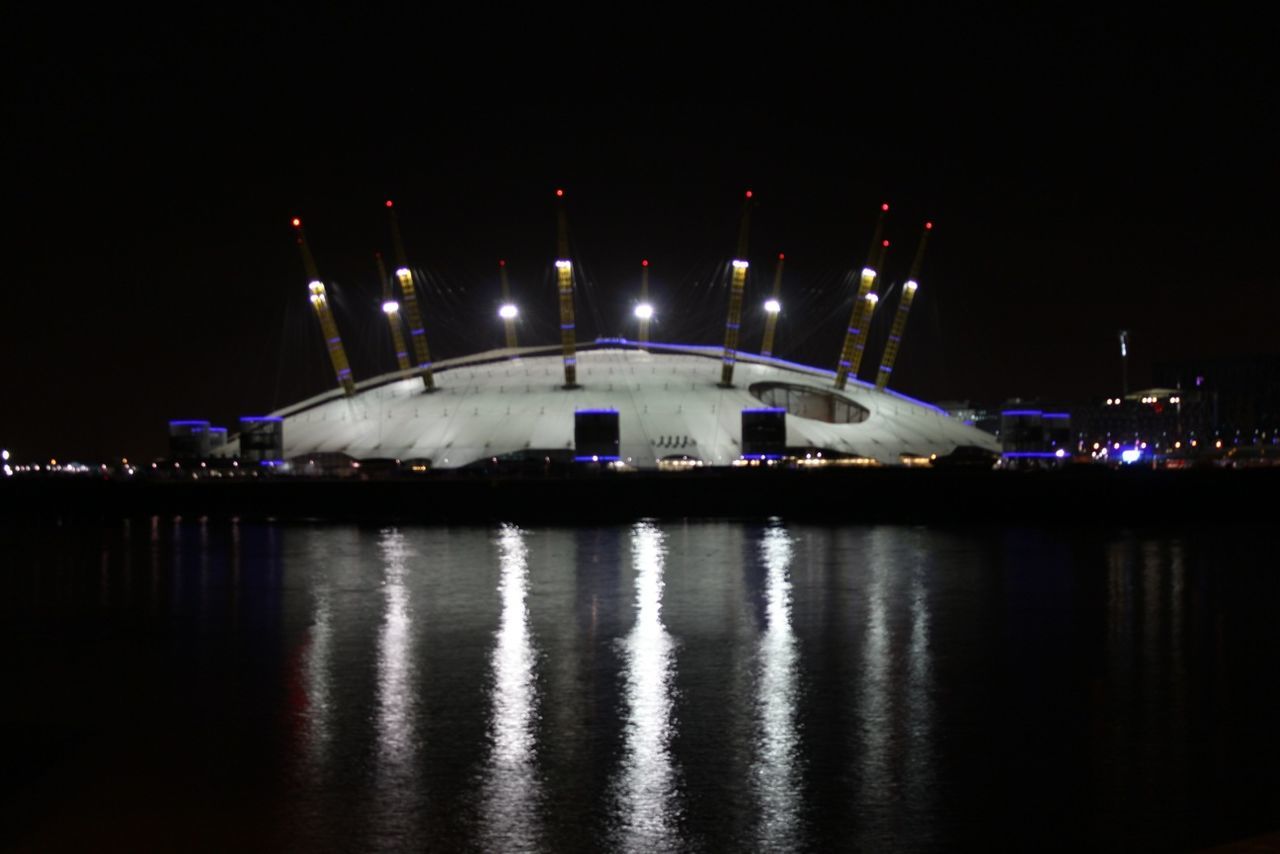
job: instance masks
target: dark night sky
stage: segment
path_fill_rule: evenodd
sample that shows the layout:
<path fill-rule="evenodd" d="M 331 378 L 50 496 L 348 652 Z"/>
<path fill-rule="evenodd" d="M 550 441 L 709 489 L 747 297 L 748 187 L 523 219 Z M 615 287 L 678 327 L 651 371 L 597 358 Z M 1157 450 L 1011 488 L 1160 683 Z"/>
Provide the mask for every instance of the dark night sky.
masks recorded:
<path fill-rule="evenodd" d="M 111 10 L 110 16 L 16 17 L 7 36 L 12 75 L 6 265 L 0 348 L 9 379 L 0 414 L 0 442 L 26 458 L 146 457 L 164 451 L 165 419 L 203 417 L 225 424 L 321 392 L 333 383 L 287 220 L 302 216 L 360 377 L 394 367 L 371 252 L 390 250 L 382 199 L 396 198 L 412 261 L 428 279 L 427 332 L 437 358 L 498 346 L 496 259 L 507 257 L 524 314 L 522 344 L 555 341 L 553 188 L 567 188 L 585 337 L 633 333 L 627 322 L 642 257 L 652 260 L 660 339 L 719 344 L 726 296 L 715 275 L 732 254 L 741 191 L 755 190 L 748 307 L 760 305 L 777 251 L 788 253 L 778 355 L 826 366 L 836 361 L 850 296 L 842 277 L 862 266 L 877 204 L 891 202 L 889 281 L 901 280 L 922 220 L 937 222 L 894 386 L 924 399 L 1093 398 L 1119 391 L 1118 329 L 1131 329 L 1134 384 L 1147 382 L 1153 362 L 1188 357 L 1277 352 L 1278 291 L 1273 232 L 1278 191 L 1275 27 L 1231 7 L 1207 6 L 1183 19 L 1163 12 L 1067 18 L 1062 5 L 1031 16 L 911 5 L 892 18 L 861 14 L 751 18 L 738 27 L 650 11 L 624 20 L 380 15 L 369 11 L 317 20 L 297 9 L 237 17 L 218 9 L 199 22 Z M 743 346 L 759 347 L 759 319 L 748 317 Z"/>

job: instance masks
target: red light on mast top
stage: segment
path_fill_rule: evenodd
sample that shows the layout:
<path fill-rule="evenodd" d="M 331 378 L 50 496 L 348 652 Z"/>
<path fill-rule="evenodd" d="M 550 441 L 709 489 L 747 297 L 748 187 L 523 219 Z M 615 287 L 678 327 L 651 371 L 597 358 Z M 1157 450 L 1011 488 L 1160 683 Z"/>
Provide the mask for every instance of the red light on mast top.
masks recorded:
<path fill-rule="evenodd" d="M 889 204 L 887 203 L 882 203 L 881 208 L 882 212 L 887 212 L 889 209 Z"/>
<path fill-rule="evenodd" d="M 291 220 L 291 224 L 295 227 L 301 227 L 301 223 L 300 218 L 295 217 Z"/>
<path fill-rule="evenodd" d="M 925 229 L 927 230 L 931 230 L 934 224 L 930 221 L 925 223 Z"/>
<path fill-rule="evenodd" d="M 754 196 L 752 191 L 748 189 L 745 193 L 745 198 L 750 199 Z"/>
<path fill-rule="evenodd" d="M 563 189 L 556 189 L 555 193 L 557 197 L 563 197 L 564 193 Z"/>
<path fill-rule="evenodd" d="M 642 267 L 646 267 L 646 269 L 649 265 L 649 263 L 647 259 L 643 259 L 645 260 L 642 260 Z"/>
<path fill-rule="evenodd" d="M 785 260 L 785 256 L 783 253 L 779 253 L 778 256 L 778 260 L 781 261 Z"/>
<path fill-rule="evenodd" d="M 500 259 L 499 264 L 500 267 L 505 267 L 505 259 Z"/>
<path fill-rule="evenodd" d="M 890 247 L 890 241 L 886 239 L 887 240 L 883 240 L 882 246 L 886 248 Z"/>

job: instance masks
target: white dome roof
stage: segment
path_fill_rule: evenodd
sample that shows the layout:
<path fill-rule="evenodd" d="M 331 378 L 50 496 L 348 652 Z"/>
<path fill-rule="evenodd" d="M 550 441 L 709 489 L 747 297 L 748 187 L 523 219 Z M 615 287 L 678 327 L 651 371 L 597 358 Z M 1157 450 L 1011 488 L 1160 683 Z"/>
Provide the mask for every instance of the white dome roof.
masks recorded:
<path fill-rule="evenodd" d="M 740 352 L 731 389 L 719 387 L 723 348 L 652 345 L 645 351 L 625 341 L 579 345 L 577 356 L 577 389 L 563 390 L 563 367 L 559 348 L 544 347 L 498 350 L 436 364 L 436 392 L 424 394 L 421 380 L 389 374 L 360 383 L 356 394 L 347 398 L 338 389 L 275 413 L 282 417 L 285 458 L 315 453 L 344 453 L 357 458 L 431 459 L 433 468 L 457 468 L 486 459 L 528 451 L 573 450 L 575 410 L 608 408 L 619 412 L 620 458 L 638 468 L 653 468 L 662 457 L 686 455 L 712 465 L 729 465 L 741 456 L 741 411 L 764 405 L 749 389 L 760 383 L 779 383 L 831 393 L 833 372 Z M 856 423 L 835 423 L 786 414 L 787 445 L 899 464 L 904 456 L 946 455 L 962 445 L 999 452 L 995 437 L 964 424 L 935 407 L 852 380 L 838 397 L 867 409 L 866 419 Z"/>

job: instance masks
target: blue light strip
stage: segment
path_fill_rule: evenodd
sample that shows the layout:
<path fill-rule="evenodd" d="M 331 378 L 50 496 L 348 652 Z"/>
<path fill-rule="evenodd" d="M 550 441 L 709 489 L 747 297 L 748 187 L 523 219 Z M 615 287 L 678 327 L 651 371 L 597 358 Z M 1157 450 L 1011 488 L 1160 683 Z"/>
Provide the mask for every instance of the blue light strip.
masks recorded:
<path fill-rule="evenodd" d="M 781 407 L 759 407 L 757 408 L 745 408 L 740 411 L 743 413 L 785 413 L 787 410 Z"/>
<path fill-rule="evenodd" d="M 219 427 L 215 426 L 209 428 L 209 432 L 217 432 L 224 433 L 228 432 L 226 427 Z"/>
<path fill-rule="evenodd" d="M 244 416 L 239 419 L 241 423 L 270 422 L 282 422 L 283 418 L 276 416 Z"/>
<path fill-rule="evenodd" d="M 780 460 L 784 458 L 784 455 L 774 454 L 743 454 L 740 458 L 748 460 Z"/>
<path fill-rule="evenodd" d="M 622 460 L 619 456 L 606 456 L 597 455 L 593 456 L 576 456 L 573 458 L 575 462 L 617 462 Z"/>
<path fill-rule="evenodd" d="M 1045 458 L 1058 459 L 1056 452 L 1008 452 L 1001 455 L 1005 458 Z"/>
<path fill-rule="evenodd" d="M 612 408 L 587 408 L 583 409 L 576 409 L 574 414 L 617 414 L 619 410 Z"/>
<path fill-rule="evenodd" d="M 1001 416 L 1042 416 L 1042 411 L 1038 410 L 1009 410 L 1001 412 Z"/>
<path fill-rule="evenodd" d="M 170 426 L 201 426 L 208 427 L 210 423 L 209 421 L 201 420 L 172 420 L 168 422 Z"/>
<path fill-rule="evenodd" d="M 1043 413 L 1042 417 L 1046 419 L 1069 419 L 1070 417 L 1069 413 Z"/>

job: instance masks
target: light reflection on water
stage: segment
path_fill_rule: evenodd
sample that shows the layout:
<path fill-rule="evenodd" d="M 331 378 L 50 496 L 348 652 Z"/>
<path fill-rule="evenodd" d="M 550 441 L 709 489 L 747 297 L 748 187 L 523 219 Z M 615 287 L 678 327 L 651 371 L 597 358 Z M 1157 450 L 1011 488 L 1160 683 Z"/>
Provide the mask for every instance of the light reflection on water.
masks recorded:
<path fill-rule="evenodd" d="M 538 698 L 535 676 L 536 653 L 531 639 L 526 601 L 528 589 L 528 552 L 521 529 L 513 525 L 503 525 L 498 535 L 498 545 L 501 576 L 498 591 L 501 601 L 501 620 L 492 654 L 492 706 L 489 733 L 490 753 L 484 779 L 483 814 L 485 849 L 492 851 L 538 851 L 539 787 L 537 777 L 534 728 Z"/>
<path fill-rule="evenodd" d="M 623 754 L 616 783 L 617 847 L 627 851 L 662 851 L 678 849 L 676 775 L 670 748 L 674 725 L 673 716 L 674 641 L 662 623 L 661 611 L 665 549 L 663 534 L 653 523 L 638 523 L 632 532 L 631 549 L 635 572 L 635 625 L 624 641 L 624 737 Z"/>
<path fill-rule="evenodd" d="M 759 833 L 760 849 L 766 851 L 793 850 L 800 845 L 799 828 L 799 734 L 796 721 L 798 698 L 798 645 L 791 623 L 791 586 L 789 571 L 793 550 L 789 535 L 780 525 L 765 530 L 761 550 L 767 574 L 765 593 L 765 627 L 759 643 L 760 664 L 758 710 L 760 729 L 757 760 L 754 774 L 761 810 Z"/>
<path fill-rule="evenodd" d="M 1266 830 L 1280 811 L 1275 788 L 1256 785 L 1280 765 L 1272 674 L 1280 668 L 1280 592 L 1270 540 L 1262 534 L 969 531 L 687 522 L 576 529 L 277 526 L 156 521 L 106 531 L 8 534 L 5 670 L 15 728 L 38 747 L 7 742 L 6 762 L 61 762 L 49 779 L 77 779 L 83 795 L 50 794 L 29 850 L 58 849 L 47 834 L 113 797 L 151 810 L 156 791 L 209 825 L 242 827 L 244 847 L 271 850 L 954 850 L 972 847 L 1173 849 L 1218 844 Z M 146 793 L 114 789 L 122 778 Z"/>
<path fill-rule="evenodd" d="M 381 838 L 403 839 L 408 830 L 407 819 L 413 815 L 413 801 L 418 787 L 419 749 L 415 716 L 419 691 L 414 679 L 413 619 L 408 582 L 408 566 L 415 556 L 400 531 L 389 529 L 382 532 L 378 544 L 384 567 L 383 589 L 385 604 L 377 652 L 377 742 L 376 785 L 378 793 L 375 815 L 376 831 Z"/>

